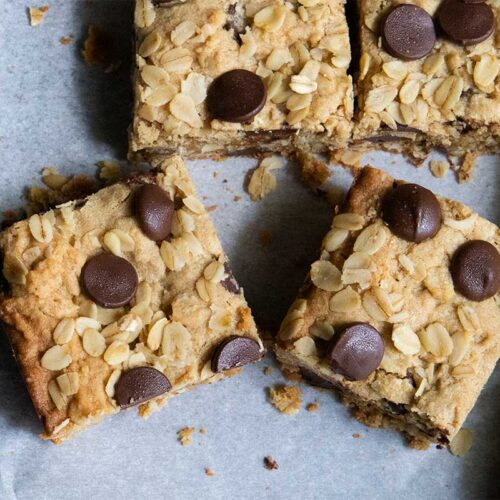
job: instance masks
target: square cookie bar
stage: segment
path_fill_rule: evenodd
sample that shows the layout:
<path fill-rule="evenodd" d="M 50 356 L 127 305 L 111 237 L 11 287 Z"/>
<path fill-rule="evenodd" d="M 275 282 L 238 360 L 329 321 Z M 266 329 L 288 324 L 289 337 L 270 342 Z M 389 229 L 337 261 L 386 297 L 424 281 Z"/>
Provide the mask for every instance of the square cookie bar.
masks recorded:
<path fill-rule="evenodd" d="M 9 286 L 0 299 L 0 314 L 35 408 L 45 427 L 43 438 L 59 443 L 105 417 L 129 406 L 139 405 L 139 414 L 146 416 L 172 396 L 201 383 L 215 381 L 233 372 L 237 367 L 258 360 L 263 354 L 263 347 L 242 291 L 234 279 L 213 225 L 202 203 L 197 199 L 194 187 L 181 158 L 175 157 L 165 161 L 150 173 L 138 174 L 102 190 L 82 201 L 73 202 L 15 224 L 0 235 L 0 246 L 3 257 L 3 272 Z"/>
<path fill-rule="evenodd" d="M 135 16 L 137 53 L 134 80 L 135 104 L 130 139 L 130 155 L 136 158 L 177 153 L 192 157 L 222 157 L 236 153 L 289 152 L 293 142 L 306 144 L 316 151 L 342 147 L 350 137 L 353 102 L 351 77 L 346 73 L 351 57 L 343 0 L 294 0 L 285 2 L 278 0 L 188 0 L 184 2 L 152 2 L 148 0 L 137 0 Z"/>
<path fill-rule="evenodd" d="M 343 211 L 334 217 L 332 228 L 323 241 L 320 259 L 313 263 L 307 282 L 282 323 L 275 351 L 285 370 L 302 377 L 313 384 L 337 390 L 345 403 L 355 408 L 357 418 L 370 425 L 395 427 L 418 442 L 449 443 L 457 433 L 500 357 L 500 309 L 497 300 L 500 287 L 500 233 L 498 228 L 460 203 L 435 196 L 432 192 L 418 185 L 398 183 L 385 173 L 366 166 L 360 173 L 349 192 Z"/>
<path fill-rule="evenodd" d="M 464 0 L 426 0 L 418 2 L 410 0 L 403 5 L 390 0 L 359 0 L 360 18 L 361 55 L 357 89 L 359 111 L 353 137 L 355 141 L 366 141 L 422 159 L 433 146 L 444 150 L 450 155 L 462 157 L 467 153 L 500 153 L 500 5 L 497 1 L 471 2 Z"/>

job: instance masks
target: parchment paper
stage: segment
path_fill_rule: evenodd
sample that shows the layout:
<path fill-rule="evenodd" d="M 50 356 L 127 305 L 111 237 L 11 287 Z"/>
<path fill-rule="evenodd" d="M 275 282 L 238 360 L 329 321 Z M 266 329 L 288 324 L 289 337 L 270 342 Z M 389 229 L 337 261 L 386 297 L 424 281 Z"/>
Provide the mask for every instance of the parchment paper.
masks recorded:
<path fill-rule="evenodd" d="M 304 386 L 304 406 L 318 399 L 321 408 L 314 414 L 304 410 L 292 418 L 278 413 L 266 399 L 266 387 L 284 381 L 270 355 L 263 363 L 245 369 L 243 374 L 218 384 L 200 388 L 172 400 L 161 412 L 144 421 L 132 410 L 113 417 L 60 447 L 38 439 L 41 428 L 3 338 L 0 347 L 0 499 L 136 499 L 140 498 L 207 499 L 438 498 L 442 499 L 500 497 L 500 374 L 497 369 L 465 424 L 474 434 L 473 448 L 464 459 L 455 458 L 445 450 L 416 451 L 406 447 L 400 435 L 393 431 L 368 429 L 354 420 L 334 396 Z M 130 1 L 106 1 L 48 0 L 50 9 L 42 26 L 29 27 L 24 0 L 0 0 L 0 211 L 23 205 L 22 188 L 33 183 L 43 166 L 54 165 L 62 172 L 94 172 L 94 163 L 102 159 L 125 159 L 130 107 L 130 81 L 129 74 L 132 7 Z M 260 323 L 268 328 L 278 323 L 294 296 L 310 264 L 316 258 L 320 242 L 333 214 L 326 201 L 300 182 L 293 165 L 278 171 L 278 190 L 260 203 L 252 203 L 242 189 L 246 173 L 256 161 L 234 158 L 221 163 L 206 161 L 188 162 L 192 174 L 206 205 L 218 205 L 212 215 L 235 272 Z M 401 158 L 385 154 L 371 154 L 364 159 L 398 177 L 419 182 L 441 194 L 460 200 L 499 224 L 499 158 L 482 158 L 471 183 L 458 185 L 450 172 L 444 181 L 431 176 L 427 167 L 416 169 Z M 99 24 L 112 34 L 123 64 L 111 75 L 83 64 L 79 51 L 89 23 Z M 206 436 L 196 432 L 192 446 L 181 447 L 175 433 L 184 426 L 207 429 Z M 350 176 L 336 167 L 331 182 L 346 187 Z M 265 470 L 263 457 L 271 454 L 279 464 L 279 470 Z M 73 34 L 73 43 L 64 47 L 58 39 Z M 263 366 L 274 366 L 271 377 L 263 375 Z M 214 476 L 205 476 L 204 468 L 212 468 Z"/>

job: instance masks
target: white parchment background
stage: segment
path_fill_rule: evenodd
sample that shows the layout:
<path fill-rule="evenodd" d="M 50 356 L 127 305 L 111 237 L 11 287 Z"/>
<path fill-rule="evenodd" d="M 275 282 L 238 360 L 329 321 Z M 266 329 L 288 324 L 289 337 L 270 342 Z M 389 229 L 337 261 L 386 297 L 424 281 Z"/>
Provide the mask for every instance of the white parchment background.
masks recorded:
<path fill-rule="evenodd" d="M 137 417 L 134 410 L 117 415 L 60 447 L 38 440 L 40 427 L 3 338 L 0 344 L 0 499 L 134 499 L 142 498 L 205 499 L 440 498 L 471 498 L 500 497 L 500 374 L 496 370 L 466 423 L 474 435 L 474 446 L 464 460 L 451 456 L 446 450 L 415 451 L 406 447 L 402 438 L 393 431 L 369 429 L 357 423 L 332 395 L 304 387 L 304 405 L 317 399 L 321 404 L 318 413 L 301 412 L 291 418 L 278 413 L 266 400 L 266 387 L 284 381 L 275 367 L 272 376 L 263 376 L 262 367 L 274 364 L 270 357 L 262 364 L 247 368 L 241 376 L 179 396 L 146 422 Z M 131 34 L 131 2 L 124 0 L 47 0 L 50 9 L 42 26 L 29 27 L 24 0 L 0 0 L 0 210 L 21 206 L 23 187 L 33 183 L 44 166 L 55 165 L 63 172 L 94 172 L 94 163 L 103 159 L 124 159 L 130 110 L 129 58 Z M 237 158 L 221 163 L 201 161 L 188 164 L 206 205 L 219 205 L 212 215 L 237 276 L 258 319 L 266 326 L 278 323 L 304 277 L 332 217 L 328 204 L 300 182 L 292 166 L 278 172 L 278 190 L 259 204 L 252 203 L 242 189 L 245 174 L 255 161 Z M 483 158 L 471 184 L 458 185 L 450 173 L 444 181 L 433 178 L 426 168 L 416 169 L 395 156 L 375 154 L 365 160 L 400 177 L 419 182 L 441 194 L 461 200 L 498 224 L 500 220 L 498 197 L 500 159 Z M 79 52 L 88 23 L 98 23 L 114 34 L 124 64 L 111 76 L 83 64 Z M 193 446 L 180 447 L 175 432 L 185 426 L 206 427 L 207 435 L 195 434 Z M 266 471 L 261 460 L 270 454 L 279 462 L 280 470 Z M 349 178 L 342 170 L 335 169 L 332 182 L 346 186 Z M 263 231 L 272 234 L 271 244 L 263 247 L 259 238 Z M 70 46 L 61 45 L 58 38 L 72 34 L 75 38 Z M 205 466 L 214 470 L 214 477 L 204 475 Z M 240 202 L 232 201 L 235 195 L 243 196 Z"/>

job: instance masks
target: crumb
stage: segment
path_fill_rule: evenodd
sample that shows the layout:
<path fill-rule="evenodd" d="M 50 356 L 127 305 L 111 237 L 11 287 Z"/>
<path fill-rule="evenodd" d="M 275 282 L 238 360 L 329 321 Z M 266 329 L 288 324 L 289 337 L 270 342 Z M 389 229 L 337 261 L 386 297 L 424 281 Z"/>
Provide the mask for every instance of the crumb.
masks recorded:
<path fill-rule="evenodd" d="M 206 209 L 207 212 L 211 212 L 215 211 L 218 207 L 218 205 L 210 205 L 212 206 L 208 206 Z"/>
<path fill-rule="evenodd" d="M 30 24 L 32 26 L 37 26 L 41 24 L 44 20 L 45 15 L 48 11 L 49 10 L 49 6 L 47 5 L 43 5 L 45 6 L 37 7 L 31 7 L 27 10 L 29 10 Z"/>
<path fill-rule="evenodd" d="M 81 52 L 85 62 L 89 65 L 95 65 L 103 67 L 106 72 L 112 72 L 119 66 L 120 62 L 115 58 L 114 54 L 113 41 L 110 35 L 100 28 L 94 25 L 90 25 L 88 29 L 88 34 Z"/>
<path fill-rule="evenodd" d="M 207 433 L 206 429 L 204 428 L 200 428 L 199 431 L 200 434 L 206 435 Z"/>
<path fill-rule="evenodd" d="M 299 412 L 302 401 L 301 398 L 302 391 L 296 386 L 291 386 L 281 385 L 274 388 L 270 388 L 269 391 L 271 402 L 279 411 L 288 415 L 293 415 Z"/>
<path fill-rule="evenodd" d="M 476 153 L 467 152 L 463 157 L 461 166 L 459 169 L 457 174 L 459 183 L 463 183 L 468 182 L 471 180 L 473 172 L 475 167 L 475 163 L 478 156 L 478 154 Z"/>
<path fill-rule="evenodd" d="M 65 36 L 60 37 L 59 42 L 63 45 L 68 45 L 72 43 L 73 36 L 71 35 L 67 37 Z"/>
<path fill-rule="evenodd" d="M 314 188 L 317 188 L 326 182 L 330 175 L 330 170 L 325 162 L 318 159 L 309 151 L 302 149 L 296 149 L 295 155 L 303 178 L 307 184 Z"/>
<path fill-rule="evenodd" d="M 52 167 L 47 167 L 42 170 L 42 182 L 49 188 L 57 191 L 61 190 L 64 185 L 69 181 L 69 177 L 62 175 L 57 172 L 56 168 Z"/>
<path fill-rule="evenodd" d="M 98 190 L 98 184 L 94 178 L 84 175 L 77 175 L 67 178 L 58 174 L 54 169 L 49 167 L 42 172 L 42 180 L 48 187 L 44 188 L 36 186 L 28 187 L 26 191 L 27 205 L 27 211 L 28 215 L 48 210 L 54 206 L 70 201 L 83 199 Z M 59 183 L 60 185 L 57 189 L 55 188 Z"/>
<path fill-rule="evenodd" d="M 343 150 L 337 150 L 332 152 L 331 157 L 331 161 L 338 163 L 343 166 L 353 169 L 355 171 L 361 169 L 361 164 L 362 152 L 350 149 L 345 149 Z"/>
<path fill-rule="evenodd" d="M 266 469 L 271 470 L 277 470 L 279 467 L 279 465 L 277 461 L 273 459 L 274 458 L 270 456 L 266 456 L 264 459 L 264 465 Z"/>
<path fill-rule="evenodd" d="M 205 474 L 210 477 L 214 476 L 214 474 L 213 470 L 209 468 L 205 468 L 204 471 L 205 469 Z"/>
<path fill-rule="evenodd" d="M 320 406 L 318 401 L 314 401 L 316 402 L 310 403 L 306 406 L 306 410 L 309 412 L 314 412 L 318 411 L 319 407 Z"/>
<path fill-rule="evenodd" d="M 353 438 L 358 439 L 362 437 L 361 434 L 358 433 L 354 433 L 352 436 Z"/>
<path fill-rule="evenodd" d="M 273 239 L 273 235 L 271 231 L 267 230 L 264 230 L 260 232 L 259 237 L 260 243 L 262 247 L 268 247 L 271 243 Z"/>
<path fill-rule="evenodd" d="M 273 370 L 272 369 L 271 367 L 267 366 L 263 368 L 263 371 L 264 375 L 269 376 L 271 375 Z"/>
<path fill-rule="evenodd" d="M 237 202 L 241 200 L 241 196 L 237 195 L 235 195 L 233 199 L 236 203 Z"/>
<path fill-rule="evenodd" d="M 277 184 L 276 177 L 270 172 L 275 169 L 281 168 L 282 164 L 280 160 L 277 157 L 269 156 L 261 159 L 257 167 L 251 173 L 247 187 L 247 191 L 253 201 L 259 201 L 276 189 Z"/>
<path fill-rule="evenodd" d="M 108 183 L 112 183 L 118 180 L 121 176 L 121 168 L 119 164 L 112 161 L 105 160 L 97 162 L 97 166 L 100 172 L 98 174 L 100 179 Z"/>
<path fill-rule="evenodd" d="M 406 435 L 407 443 L 409 447 L 416 450 L 423 451 L 427 450 L 429 447 L 429 441 L 408 435 Z"/>
<path fill-rule="evenodd" d="M 213 172 L 213 176 L 214 178 L 218 177 L 219 173 L 216 171 Z"/>
<path fill-rule="evenodd" d="M 192 435 L 194 431 L 195 433 L 195 429 L 191 427 L 185 427 L 177 432 L 178 438 L 178 439 L 183 447 L 184 446 L 192 444 Z"/>
<path fill-rule="evenodd" d="M 439 178 L 443 178 L 449 170 L 450 166 L 449 162 L 445 161 L 430 161 L 429 163 L 429 167 L 431 172 L 433 176 Z"/>

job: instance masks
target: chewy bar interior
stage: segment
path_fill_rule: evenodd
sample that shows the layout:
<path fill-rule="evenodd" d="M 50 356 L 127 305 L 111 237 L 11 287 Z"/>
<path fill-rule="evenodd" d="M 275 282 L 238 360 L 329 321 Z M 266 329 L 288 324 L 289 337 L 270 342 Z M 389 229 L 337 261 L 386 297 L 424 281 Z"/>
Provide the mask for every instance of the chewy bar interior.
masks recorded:
<path fill-rule="evenodd" d="M 432 441 L 448 444 L 460 428 L 492 371 L 500 355 L 500 311 L 498 299 L 500 288 L 500 233 L 498 228 L 460 203 L 438 197 L 421 186 L 396 182 L 385 173 L 366 166 L 360 173 L 349 193 L 343 211 L 334 217 L 332 227 L 324 239 L 319 260 L 312 264 L 309 277 L 298 298 L 290 308 L 280 330 L 276 353 L 285 370 L 300 375 L 313 384 L 338 390 L 346 403 L 354 407 L 358 418 L 369 425 L 395 427 L 420 442 Z"/>
<path fill-rule="evenodd" d="M 438 0 L 408 1 L 403 4 L 389 0 L 359 0 L 361 50 L 360 69 L 357 81 L 357 88 L 359 112 L 353 136 L 354 140 L 376 144 L 422 158 L 433 146 L 443 149 L 451 155 L 462 156 L 466 153 L 500 153 L 500 4 L 496 1 Z"/>
<path fill-rule="evenodd" d="M 46 213 L 15 224 L 0 235 L 0 246 L 3 256 L 3 272 L 10 289 L 0 299 L 0 314 L 35 408 L 45 427 L 44 438 L 60 442 L 107 416 L 132 405 L 139 405 L 139 414 L 146 416 L 172 396 L 200 383 L 218 380 L 242 365 L 259 360 L 264 353 L 250 310 L 230 270 L 227 260 L 206 210 L 197 197 L 185 166 L 179 157 L 172 157 L 150 173 L 139 174 L 102 190 L 82 201 L 69 203 Z"/>
<path fill-rule="evenodd" d="M 344 146 L 350 136 L 353 102 L 351 77 L 346 73 L 350 60 L 350 48 L 343 0 L 294 0 L 287 2 L 276 0 L 189 0 L 183 2 L 152 2 L 148 0 L 137 0 L 135 16 L 136 34 L 135 103 L 130 142 L 131 157 L 148 157 L 153 154 L 163 155 L 177 153 L 193 157 L 222 157 L 236 153 L 289 152 L 292 145 L 302 145 L 315 151 L 323 151 Z"/>

